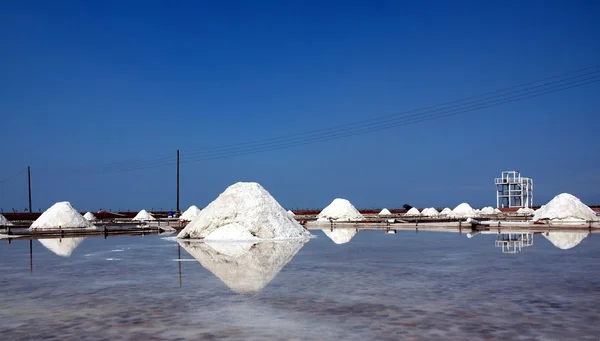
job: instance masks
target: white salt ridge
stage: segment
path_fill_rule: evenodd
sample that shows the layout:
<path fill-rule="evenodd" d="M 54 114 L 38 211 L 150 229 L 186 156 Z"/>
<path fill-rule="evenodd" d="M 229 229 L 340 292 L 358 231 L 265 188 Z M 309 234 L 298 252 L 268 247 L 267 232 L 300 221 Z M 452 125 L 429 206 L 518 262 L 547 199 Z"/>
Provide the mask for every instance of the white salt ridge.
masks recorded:
<path fill-rule="evenodd" d="M 89 221 L 95 221 L 97 220 L 96 216 L 92 213 L 90 212 L 88 212 L 84 214 L 83 217 Z"/>
<path fill-rule="evenodd" d="M 136 216 L 131 220 L 133 221 L 153 221 L 157 220 L 144 209 L 142 209 L 142 210 L 138 212 Z"/>
<path fill-rule="evenodd" d="M 543 234 L 545 238 L 549 240 L 552 244 L 558 248 L 565 250 L 572 248 L 578 245 L 584 239 L 589 236 L 587 232 L 570 232 L 555 231 L 547 233 L 549 235 Z"/>
<path fill-rule="evenodd" d="M 324 234 L 328 236 L 335 244 L 344 244 L 349 242 L 357 233 L 357 229 L 353 228 L 336 228 L 332 230 L 330 229 L 323 229 Z"/>
<path fill-rule="evenodd" d="M 485 207 L 480 210 L 480 213 L 484 215 L 491 215 L 496 213 L 493 207 L 489 206 L 487 207 Z"/>
<path fill-rule="evenodd" d="M 201 211 L 197 206 L 193 205 L 189 207 L 179 218 L 180 221 L 191 221 L 199 215 Z"/>
<path fill-rule="evenodd" d="M 408 210 L 405 214 L 405 216 L 419 216 L 421 214 L 417 208 L 413 207 L 412 208 Z"/>
<path fill-rule="evenodd" d="M 312 235 L 291 216 L 285 210 L 260 184 L 251 182 L 239 182 L 230 186 L 212 202 L 178 234 L 178 238 L 215 238 L 233 240 L 241 238 L 246 241 L 249 235 L 261 239 L 282 239 L 307 238 Z M 212 235 L 213 233 L 221 228 L 225 230 Z"/>
<path fill-rule="evenodd" d="M 446 207 L 446 208 L 443 209 L 440 213 L 440 215 L 447 215 L 451 214 L 452 210 L 451 209 Z"/>
<path fill-rule="evenodd" d="M 478 215 L 477 214 L 473 208 L 467 203 L 461 203 L 461 204 L 454 208 L 449 215 L 450 216 L 454 218 L 470 218 L 475 217 Z"/>
<path fill-rule="evenodd" d="M 535 211 L 533 209 L 529 208 L 519 208 L 516 212 L 517 214 L 521 214 L 528 215 L 534 214 Z"/>
<path fill-rule="evenodd" d="M 37 239 L 41 244 L 49 250 L 59 256 L 66 257 L 70 257 L 72 253 L 85 238 L 79 237 L 74 238 L 63 238 L 41 239 Z"/>
<path fill-rule="evenodd" d="M 382 209 L 378 214 L 379 215 L 391 215 L 392 213 L 386 208 Z"/>
<path fill-rule="evenodd" d="M 426 208 L 420 213 L 424 216 L 429 217 L 436 217 L 440 215 L 440 214 L 435 208 L 431 207 L 432 208 Z"/>
<path fill-rule="evenodd" d="M 567 193 L 563 193 L 556 196 L 549 202 L 534 213 L 533 221 L 545 220 L 570 222 L 585 221 L 599 221 L 600 219 L 591 208 L 584 204 L 576 197 Z"/>
<path fill-rule="evenodd" d="M 95 228 L 95 226 L 72 207 L 70 203 L 65 201 L 66 202 L 57 202 L 36 219 L 30 227 L 30 229 L 58 229 L 59 227 L 66 228 Z"/>
<path fill-rule="evenodd" d="M 13 226 L 13 224 L 9 221 L 1 214 L 0 215 L 0 226 Z"/>
<path fill-rule="evenodd" d="M 336 221 L 361 221 L 365 219 L 359 211 L 346 199 L 337 198 L 332 201 L 332 203 L 322 210 L 317 217 L 319 221 L 327 221 L 330 219 Z"/>

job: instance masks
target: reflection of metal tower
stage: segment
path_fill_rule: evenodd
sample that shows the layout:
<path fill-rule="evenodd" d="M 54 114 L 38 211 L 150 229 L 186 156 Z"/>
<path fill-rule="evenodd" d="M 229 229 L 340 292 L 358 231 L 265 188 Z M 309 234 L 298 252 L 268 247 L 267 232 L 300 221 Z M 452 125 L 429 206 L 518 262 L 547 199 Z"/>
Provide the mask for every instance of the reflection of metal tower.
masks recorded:
<path fill-rule="evenodd" d="M 518 208 L 523 207 L 533 207 L 533 179 L 531 178 L 521 177 L 520 172 L 518 171 L 504 171 L 501 178 L 495 178 L 495 183 L 497 190 L 497 208 L 514 207 Z"/>
<path fill-rule="evenodd" d="M 495 242 L 495 246 L 502 248 L 502 253 L 509 253 L 513 254 L 520 253 L 523 247 L 529 247 L 533 245 L 533 234 L 524 232 L 522 233 L 516 233 L 498 234 L 497 240 Z"/>

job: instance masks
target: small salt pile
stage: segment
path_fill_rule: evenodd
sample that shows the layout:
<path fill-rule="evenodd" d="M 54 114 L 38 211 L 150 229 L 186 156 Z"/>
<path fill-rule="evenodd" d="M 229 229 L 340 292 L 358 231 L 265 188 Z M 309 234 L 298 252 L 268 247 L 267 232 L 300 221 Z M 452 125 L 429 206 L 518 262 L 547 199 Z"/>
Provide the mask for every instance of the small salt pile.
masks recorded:
<path fill-rule="evenodd" d="M 552 244 L 559 248 L 564 250 L 572 248 L 578 245 L 584 239 L 589 236 L 587 232 L 568 232 L 556 231 L 552 231 L 547 234 L 549 235 L 543 234 L 545 238 L 549 240 Z"/>
<path fill-rule="evenodd" d="M 534 214 L 535 211 L 533 209 L 529 208 L 525 207 L 527 208 L 520 208 L 515 212 L 518 214 L 526 215 L 530 215 Z"/>
<path fill-rule="evenodd" d="M 193 205 L 189 207 L 179 218 L 180 221 L 191 221 L 200 214 L 201 211 L 197 206 Z"/>
<path fill-rule="evenodd" d="M 287 213 L 291 216 L 295 216 L 294 212 L 290 210 L 288 210 Z"/>
<path fill-rule="evenodd" d="M 138 214 L 131 220 L 134 221 L 142 221 L 140 222 L 147 221 L 153 221 L 157 220 L 144 209 L 138 212 Z"/>
<path fill-rule="evenodd" d="M 424 216 L 429 217 L 436 217 L 440 215 L 440 214 L 435 208 L 431 207 L 432 208 L 426 208 L 420 213 Z"/>
<path fill-rule="evenodd" d="M 322 210 L 317 217 L 319 221 L 329 221 L 330 219 L 336 221 L 361 221 L 365 219 L 359 211 L 346 199 L 337 198 L 332 201 L 332 203 Z"/>
<path fill-rule="evenodd" d="M 378 214 L 379 215 L 391 215 L 392 213 L 386 208 L 382 209 Z"/>
<path fill-rule="evenodd" d="M 65 257 L 69 257 L 72 253 L 85 238 L 79 237 L 74 238 L 62 238 L 42 239 L 38 239 L 41 244 L 49 250 L 59 256 Z"/>
<path fill-rule="evenodd" d="M 89 221 L 95 221 L 97 220 L 96 216 L 92 213 L 90 212 L 88 212 L 84 214 L 83 217 Z"/>
<path fill-rule="evenodd" d="M 260 184 L 251 182 L 239 182 L 230 186 L 212 202 L 178 234 L 178 238 L 203 238 L 207 240 L 239 240 L 274 239 L 306 238 L 312 235 L 292 217 L 285 210 Z"/>
<path fill-rule="evenodd" d="M 487 207 L 485 207 L 480 210 L 480 213 L 484 215 L 490 215 L 495 214 L 495 211 L 493 207 L 489 206 Z"/>
<path fill-rule="evenodd" d="M 584 204 L 576 197 L 567 193 L 563 193 L 556 196 L 549 202 L 534 213 L 533 221 L 548 220 L 558 222 L 575 222 L 596 221 L 600 221 L 600 219 L 591 208 Z"/>
<path fill-rule="evenodd" d="M 323 229 L 324 234 L 328 236 L 335 244 L 344 244 L 349 242 L 357 233 L 357 229 L 353 228 L 336 228 L 332 230 L 330 229 Z"/>
<path fill-rule="evenodd" d="M 70 203 L 65 201 L 66 202 L 58 202 L 49 208 L 33 222 L 29 229 L 47 229 L 70 228 L 95 228 L 95 226 L 72 207 Z"/>
<path fill-rule="evenodd" d="M 412 206 L 405 214 L 405 216 L 417 216 L 421 215 L 421 214 L 417 208 L 413 207 Z"/>
<path fill-rule="evenodd" d="M 13 224 L 9 221 L 1 214 L 0 215 L 0 226 L 12 226 Z"/>
<path fill-rule="evenodd" d="M 450 217 L 457 218 L 470 218 L 475 217 L 478 215 L 477 214 L 473 208 L 467 203 L 461 203 L 461 204 L 454 208 L 450 214 L 449 215 Z"/>
<path fill-rule="evenodd" d="M 496 208 L 494 210 L 495 215 L 496 214 L 501 214 L 502 212 L 500 209 Z"/>
<path fill-rule="evenodd" d="M 450 215 L 452 212 L 453 211 L 449 208 L 447 207 L 443 209 L 440 213 L 440 215 L 445 216 Z"/>

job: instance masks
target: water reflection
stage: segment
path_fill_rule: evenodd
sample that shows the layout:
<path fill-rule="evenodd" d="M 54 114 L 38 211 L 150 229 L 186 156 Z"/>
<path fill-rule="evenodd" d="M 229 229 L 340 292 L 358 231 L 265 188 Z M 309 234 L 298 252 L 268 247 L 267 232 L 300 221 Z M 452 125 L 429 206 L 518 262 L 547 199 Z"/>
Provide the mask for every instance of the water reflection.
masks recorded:
<path fill-rule="evenodd" d="M 331 229 L 322 229 L 323 233 L 328 237 L 336 244 L 343 244 L 347 243 L 358 233 L 358 229 L 352 228 L 335 228 Z"/>
<path fill-rule="evenodd" d="M 513 254 L 520 253 L 523 247 L 529 247 L 533 245 L 533 234 L 525 232 L 523 233 L 504 233 L 498 234 L 495 244 L 496 247 L 501 248 L 502 253 L 508 253 Z"/>
<path fill-rule="evenodd" d="M 204 242 L 180 240 L 177 242 L 206 269 L 215 275 L 233 291 L 239 293 L 251 293 L 260 292 L 281 270 L 296 254 L 304 245 L 307 240 L 301 240 L 270 242 Z"/>
<path fill-rule="evenodd" d="M 70 257 L 72 253 L 79 245 L 86 238 L 80 237 L 75 237 L 73 238 L 59 238 L 41 239 L 37 239 L 41 244 L 49 250 L 59 256 L 66 257 Z"/>
<path fill-rule="evenodd" d="M 557 231 L 553 231 L 543 234 L 545 238 L 549 240 L 552 244 L 558 248 L 565 250 L 570 249 L 580 244 L 582 240 L 589 236 L 589 232 L 571 232 Z"/>

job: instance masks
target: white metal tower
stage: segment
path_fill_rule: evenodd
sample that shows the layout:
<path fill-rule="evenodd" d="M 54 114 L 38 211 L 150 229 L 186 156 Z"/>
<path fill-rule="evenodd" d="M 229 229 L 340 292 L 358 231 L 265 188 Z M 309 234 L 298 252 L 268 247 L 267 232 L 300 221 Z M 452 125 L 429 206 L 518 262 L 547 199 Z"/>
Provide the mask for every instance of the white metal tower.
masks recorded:
<path fill-rule="evenodd" d="M 509 208 L 513 207 L 517 208 L 526 207 L 533 207 L 533 180 L 534 179 L 520 176 L 520 171 L 502 171 L 502 178 L 495 178 L 495 183 L 497 190 L 497 208 Z"/>

